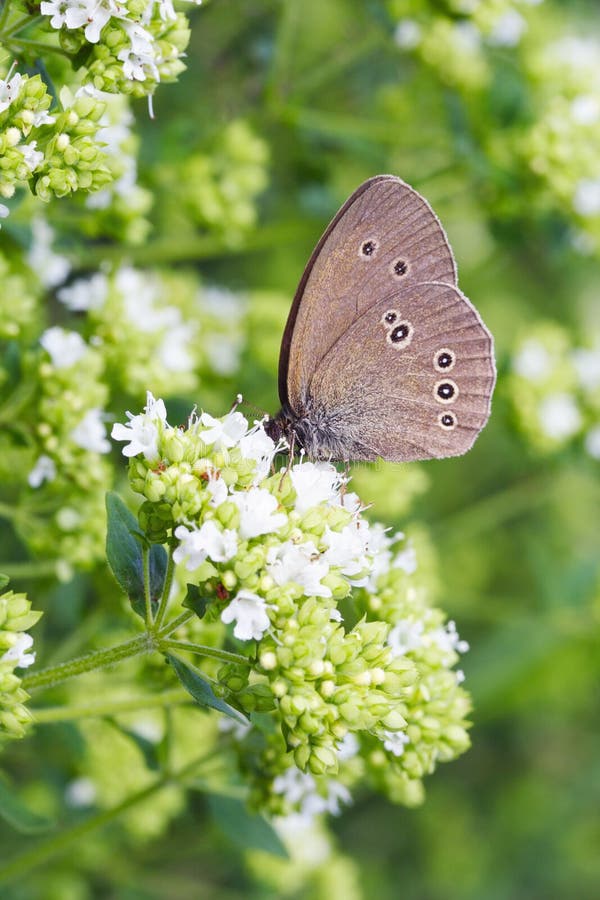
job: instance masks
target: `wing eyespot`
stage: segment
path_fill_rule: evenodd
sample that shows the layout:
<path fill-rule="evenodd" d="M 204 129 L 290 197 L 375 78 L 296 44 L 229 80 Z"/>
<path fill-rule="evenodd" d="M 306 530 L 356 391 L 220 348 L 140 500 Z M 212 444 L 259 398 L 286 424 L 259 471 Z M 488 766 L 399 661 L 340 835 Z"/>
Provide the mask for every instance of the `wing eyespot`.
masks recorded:
<path fill-rule="evenodd" d="M 433 363 L 436 370 L 443 373 L 451 371 L 454 367 L 456 363 L 456 355 L 453 350 L 446 348 L 442 348 L 436 352 L 433 359 Z"/>
<path fill-rule="evenodd" d="M 455 382 L 449 379 L 445 379 L 435 383 L 434 389 L 434 396 L 437 401 L 443 403 L 451 403 L 458 397 L 459 391 L 458 387 Z"/>
<path fill-rule="evenodd" d="M 397 321 L 399 313 L 395 310 L 389 310 L 384 313 L 381 319 L 381 323 L 386 327 L 392 326 Z"/>
<path fill-rule="evenodd" d="M 457 419 L 454 413 L 450 412 L 440 413 L 437 420 L 441 428 L 446 431 L 451 431 L 455 429 L 457 425 Z"/>
<path fill-rule="evenodd" d="M 403 259 L 397 259 L 393 264 L 392 262 L 391 271 L 393 276 L 397 278 L 401 278 L 406 275 L 409 269 L 408 263 Z"/>
<path fill-rule="evenodd" d="M 405 348 L 411 343 L 414 333 L 414 329 L 411 323 L 406 320 L 400 320 L 388 331 L 387 340 L 394 348 L 399 349 Z"/>
<path fill-rule="evenodd" d="M 375 238 L 371 238 L 361 243 L 359 250 L 359 255 L 365 259 L 369 259 L 373 257 L 376 253 L 379 248 L 379 242 Z"/>

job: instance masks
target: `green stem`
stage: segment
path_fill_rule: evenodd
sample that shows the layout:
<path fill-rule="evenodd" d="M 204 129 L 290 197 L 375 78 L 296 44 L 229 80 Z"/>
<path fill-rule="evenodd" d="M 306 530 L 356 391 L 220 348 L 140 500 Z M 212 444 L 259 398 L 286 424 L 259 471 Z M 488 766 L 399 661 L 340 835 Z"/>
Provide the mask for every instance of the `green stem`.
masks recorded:
<path fill-rule="evenodd" d="M 59 54 L 71 60 L 72 54 L 60 47 L 24 38 L 9 37 L 11 38 L 5 42 L 12 48 L 14 46 L 27 50 L 37 51 L 39 54 L 50 53 Z"/>
<path fill-rule="evenodd" d="M 158 637 L 164 637 L 172 633 L 192 618 L 194 617 L 195 613 L 191 611 L 185 611 L 162 627 L 157 634 Z"/>
<path fill-rule="evenodd" d="M 11 0 L 4 0 L 4 1 L 0 15 L 0 40 L 2 40 L 2 31 L 6 22 L 9 13 L 11 2 Z"/>
<path fill-rule="evenodd" d="M 166 614 L 174 576 L 175 568 L 175 564 L 173 558 L 173 549 L 169 547 L 169 553 L 164 585 L 162 594 L 156 616 L 153 630 L 155 634 L 159 632 Z"/>
<path fill-rule="evenodd" d="M 56 855 L 79 843 L 82 838 L 119 817 L 125 812 L 141 803 L 171 783 L 181 783 L 199 767 L 213 756 L 213 752 L 198 757 L 174 772 L 163 775 L 145 788 L 131 795 L 111 809 L 102 811 L 79 823 L 66 829 L 59 834 L 50 837 L 6 863 L 0 870 L 0 882 L 4 883 L 17 877 L 46 862 Z"/>
<path fill-rule="evenodd" d="M 56 576 L 58 560 L 45 560 L 43 561 L 6 564 L 2 563 L 0 566 L 1 571 L 12 579 L 46 578 L 49 576 Z"/>
<path fill-rule="evenodd" d="M 252 666 L 252 661 L 243 655 L 220 649 L 184 641 L 166 639 L 159 641 L 159 647 L 171 650 L 181 650 L 197 654 L 203 656 L 240 664 L 248 666 Z"/>
<path fill-rule="evenodd" d="M 118 715 L 131 712 L 136 712 L 142 709 L 160 708 L 178 705 L 187 705 L 193 702 L 189 694 L 181 688 L 174 688 L 157 695 L 148 695 L 123 701 L 110 701 L 92 706 L 88 704 L 76 704 L 69 706 L 51 707 L 31 709 L 36 724 L 48 724 L 58 722 L 79 720 L 79 719 Z"/>
<path fill-rule="evenodd" d="M 95 651 L 82 657 L 52 666 L 23 678 L 21 684 L 27 690 L 51 686 L 81 674 L 111 665 L 125 659 L 155 649 L 151 636 L 145 633 L 125 643 L 103 650 Z"/>
<path fill-rule="evenodd" d="M 151 601 L 150 582 L 150 553 L 148 545 L 142 545 L 143 576 L 145 605 L 145 616 L 146 626 L 149 631 L 152 627 L 153 623 L 152 605 Z"/>
<path fill-rule="evenodd" d="M 381 45 L 382 41 L 380 34 L 371 33 L 360 42 L 352 42 L 342 47 L 338 53 L 328 58 L 324 57 L 321 63 L 296 79 L 291 94 L 292 99 L 305 100 L 307 96 L 322 88 L 323 84 L 332 80 L 361 59 L 375 50 Z"/>
<path fill-rule="evenodd" d="M 11 24 L 7 30 L 0 34 L 0 41 L 4 42 L 14 34 L 27 25 L 35 22 L 39 17 L 32 18 L 32 15 L 25 15 L 14 21 Z"/>

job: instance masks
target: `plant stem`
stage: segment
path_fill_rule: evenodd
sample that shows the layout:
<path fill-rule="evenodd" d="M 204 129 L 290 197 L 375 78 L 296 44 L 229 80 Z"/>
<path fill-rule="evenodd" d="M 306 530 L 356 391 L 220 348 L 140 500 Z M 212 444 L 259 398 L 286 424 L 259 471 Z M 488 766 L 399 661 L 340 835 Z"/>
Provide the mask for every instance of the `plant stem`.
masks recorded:
<path fill-rule="evenodd" d="M 173 549 L 170 547 L 164 585 L 159 607 L 156 614 L 153 631 L 157 633 L 160 629 L 166 613 L 174 576 L 175 566 L 173 558 Z"/>
<path fill-rule="evenodd" d="M 43 669 L 22 679 L 22 685 L 26 690 L 47 687 L 84 673 L 108 666 L 125 659 L 154 649 L 154 643 L 150 634 L 145 633 L 125 643 L 103 650 L 95 651 L 78 658 Z"/>
<path fill-rule="evenodd" d="M 56 576 L 57 568 L 57 560 L 45 560 L 41 561 L 33 561 L 18 563 L 0 564 L 0 570 L 12 579 L 39 578 L 45 578 L 49 576 Z"/>
<path fill-rule="evenodd" d="M 153 620 L 150 587 L 150 553 L 148 545 L 143 545 L 142 548 L 143 574 L 145 605 L 145 616 L 146 626 L 149 631 L 152 628 Z"/>
<path fill-rule="evenodd" d="M 193 611 L 183 611 L 182 613 L 162 627 L 158 633 L 157 631 L 157 636 L 162 638 L 170 634 L 191 619 L 194 615 Z"/>
<path fill-rule="evenodd" d="M 0 870 L 0 882 L 6 882 L 15 878 L 46 862 L 54 856 L 77 844 L 85 836 L 116 819 L 123 813 L 147 799 L 170 783 L 180 783 L 205 762 L 212 758 L 213 752 L 196 758 L 173 773 L 165 774 L 143 789 L 131 795 L 111 809 L 102 811 L 79 823 L 66 829 L 59 834 L 48 838 L 5 864 Z"/>
<path fill-rule="evenodd" d="M 166 639 L 159 642 L 159 647 L 171 650 L 179 650 L 194 653 L 203 656 L 241 664 L 248 666 L 252 666 L 252 661 L 242 655 L 228 651 L 184 641 Z"/>
<path fill-rule="evenodd" d="M 36 51 L 41 54 L 48 53 L 52 53 L 61 55 L 71 60 L 72 56 L 67 50 L 57 46 L 24 38 L 11 37 L 5 42 L 11 46 L 28 50 Z"/>
<path fill-rule="evenodd" d="M 2 10 L 0 14 L 0 40 L 2 40 L 2 31 L 7 20 L 10 9 L 11 4 L 11 0 L 5 0 L 2 6 Z"/>
<path fill-rule="evenodd" d="M 193 701 L 189 694 L 180 688 L 174 688 L 155 695 L 147 695 L 123 701 L 114 701 L 92 706 L 85 704 L 57 707 L 36 708 L 31 709 L 36 725 L 90 718 L 123 714 L 123 713 L 136 712 L 142 709 L 159 708 L 178 705 L 192 705 Z"/>

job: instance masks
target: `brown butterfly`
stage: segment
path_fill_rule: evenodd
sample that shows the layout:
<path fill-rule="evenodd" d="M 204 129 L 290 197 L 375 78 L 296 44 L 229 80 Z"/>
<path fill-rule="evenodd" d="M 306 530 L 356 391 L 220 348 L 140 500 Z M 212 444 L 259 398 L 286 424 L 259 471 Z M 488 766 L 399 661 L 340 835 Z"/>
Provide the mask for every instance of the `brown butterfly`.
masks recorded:
<path fill-rule="evenodd" d="M 445 232 L 427 201 L 408 185 L 392 175 L 380 175 L 363 183 L 340 209 L 317 244 L 298 286 L 283 336 L 279 366 L 280 412 L 265 425 L 272 438 L 286 437 L 290 444 L 304 449 L 313 459 L 404 461 L 460 455 L 469 450 L 488 419 L 495 378 L 493 339 L 474 307 L 458 288 L 456 266 Z"/>

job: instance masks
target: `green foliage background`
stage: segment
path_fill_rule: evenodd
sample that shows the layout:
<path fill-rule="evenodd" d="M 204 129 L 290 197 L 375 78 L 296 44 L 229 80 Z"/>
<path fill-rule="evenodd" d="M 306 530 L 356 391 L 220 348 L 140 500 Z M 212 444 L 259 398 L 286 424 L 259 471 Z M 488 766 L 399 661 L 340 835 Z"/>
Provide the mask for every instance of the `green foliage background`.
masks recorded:
<path fill-rule="evenodd" d="M 200 792 L 174 822 L 148 840 L 121 842 L 118 825 L 83 840 L 76 856 L 56 861 L 9 888 L 10 900 L 116 898 L 366 897 L 441 900 L 596 898 L 600 893 L 600 729 L 599 465 L 575 442 L 542 454 L 518 432 L 510 391 L 510 360 L 519 339 L 540 320 L 557 321 L 577 343 L 598 298 L 598 252 L 579 254 L 570 245 L 571 211 L 526 165 L 526 158 L 497 145 L 527 128 L 554 87 L 526 76 L 527 59 L 566 30 L 600 36 L 600 20 L 595 2 L 549 2 L 531 10 L 531 36 L 518 47 L 490 50 L 488 83 L 454 77 L 439 63 L 401 52 L 392 39 L 395 21 L 406 14 L 458 16 L 452 4 L 301 0 L 216 0 L 194 15 L 187 70 L 177 84 L 159 87 L 151 122 L 141 101 L 135 111 L 141 135 L 140 182 L 157 193 L 144 242 L 128 246 L 109 232 L 78 242 L 65 224 L 66 243 L 84 273 L 105 259 L 197 267 L 203 279 L 248 294 L 247 341 L 240 373 L 233 379 L 206 378 L 195 401 L 216 414 L 225 411 L 237 389 L 258 408 L 276 411 L 277 349 L 291 298 L 309 253 L 331 215 L 361 180 L 383 171 L 397 174 L 425 194 L 445 225 L 459 265 L 460 282 L 495 336 L 499 376 L 491 421 L 472 452 L 462 458 L 410 466 L 356 467 L 355 488 L 391 526 L 426 527 L 436 548 L 444 607 L 472 646 L 463 666 L 475 705 L 471 751 L 430 778 L 426 803 L 418 809 L 397 808 L 371 795 L 361 797 L 332 825 L 340 852 L 352 861 L 350 869 L 338 866 L 304 879 L 267 855 L 247 857 L 217 822 Z M 226 180 L 229 160 L 223 149 L 223 130 L 240 118 L 269 147 L 269 184 L 260 196 L 256 222 L 237 230 L 228 218 L 188 228 L 180 209 L 186 195 L 201 192 L 206 172 L 191 165 L 191 158 L 204 153 Z M 65 653 L 65 641 L 77 653 L 97 629 L 107 628 L 104 569 L 59 586 L 42 578 L 18 581 L 44 613 L 43 657 Z M 69 724 L 44 728 L 7 750 L 8 766 L 30 800 L 44 802 L 45 782 L 59 779 L 61 754 L 76 755 L 78 735 Z M 2 543 L 12 562 L 23 552 L 8 523 Z M 17 848 L 15 835 L 6 829 L 2 846 Z M 457 70 L 469 72 L 466 57 Z"/>

